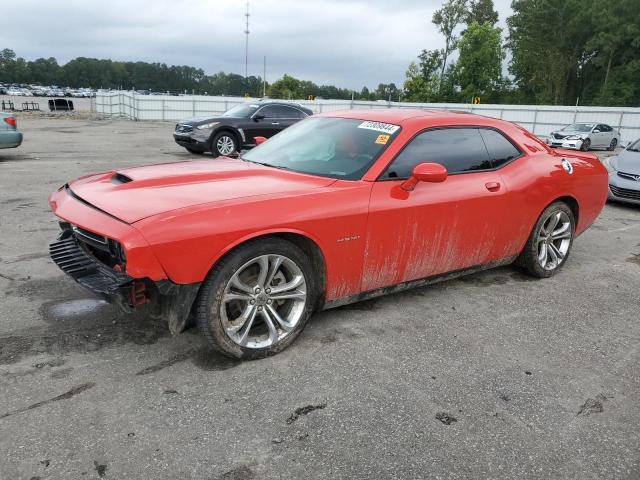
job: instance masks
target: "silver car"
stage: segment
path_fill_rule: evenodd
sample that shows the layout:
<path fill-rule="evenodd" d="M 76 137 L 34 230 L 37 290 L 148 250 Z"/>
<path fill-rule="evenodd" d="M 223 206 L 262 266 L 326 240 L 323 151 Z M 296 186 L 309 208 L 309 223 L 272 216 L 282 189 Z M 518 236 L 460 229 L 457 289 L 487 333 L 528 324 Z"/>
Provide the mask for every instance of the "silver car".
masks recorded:
<path fill-rule="evenodd" d="M 609 172 L 609 199 L 624 202 L 632 203 L 640 205 L 640 138 L 625 148 L 620 154 L 606 158 L 603 162 Z"/>
<path fill-rule="evenodd" d="M 23 138 L 23 134 L 17 131 L 17 123 L 15 115 L 10 113 L 0 112 L 0 149 L 11 148 L 15 148 L 21 145 Z"/>
<path fill-rule="evenodd" d="M 555 147 L 569 149 L 577 149 L 586 151 L 592 148 L 605 148 L 613 152 L 619 142 L 620 136 L 619 132 L 608 125 L 604 124 L 590 123 L 576 123 L 567 126 L 557 131 L 552 132 L 548 138 L 547 142 L 551 147 Z"/>

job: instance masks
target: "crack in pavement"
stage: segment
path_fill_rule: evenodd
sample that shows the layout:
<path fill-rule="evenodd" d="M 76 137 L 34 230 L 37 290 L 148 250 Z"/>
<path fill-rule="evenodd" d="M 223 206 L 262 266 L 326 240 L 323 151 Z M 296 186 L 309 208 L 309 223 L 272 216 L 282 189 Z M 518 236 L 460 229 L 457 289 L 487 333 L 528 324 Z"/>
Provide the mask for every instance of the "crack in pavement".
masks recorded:
<path fill-rule="evenodd" d="M 0 419 L 1 419 L 31 410 L 56 402 L 62 400 L 70 399 L 70 398 L 94 387 L 96 384 L 92 382 L 88 382 L 90 383 L 81 384 L 62 394 L 47 400 L 42 401 L 23 408 L 19 409 L 0 415 Z"/>

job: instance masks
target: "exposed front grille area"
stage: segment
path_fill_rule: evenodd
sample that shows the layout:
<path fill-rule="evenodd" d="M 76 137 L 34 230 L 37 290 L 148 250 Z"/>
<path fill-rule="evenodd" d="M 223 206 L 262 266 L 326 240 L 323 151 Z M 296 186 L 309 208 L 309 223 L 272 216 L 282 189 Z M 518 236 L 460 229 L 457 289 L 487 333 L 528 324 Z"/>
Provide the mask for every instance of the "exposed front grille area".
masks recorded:
<path fill-rule="evenodd" d="M 617 175 L 622 178 L 624 178 L 626 179 L 640 182 L 640 175 L 627 173 L 621 172 L 617 172 Z"/>
<path fill-rule="evenodd" d="M 119 264 L 124 269 L 126 259 L 123 250 L 118 242 L 101 235 L 76 226 L 73 226 L 65 222 L 61 222 L 61 227 L 64 233 L 73 238 L 78 246 L 89 255 L 108 267 L 112 268 Z"/>
<path fill-rule="evenodd" d="M 635 190 L 622 188 L 611 185 L 609 187 L 614 195 L 618 197 L 623 198 L 640 201 L 640 190 Z"/>
<path fill-rule="evenodd" d="M 96 292 L 106 294 L 111 294 L 130 284 L 131 280 L 126 274 L 107 267 L 86 251 L 81 242 L 71 229 L 65 229 L 59 239 L 50 244 L 50 255 L 52 259 L 58 266 L 62 270 L 73 278 L 79 283 Z"/>

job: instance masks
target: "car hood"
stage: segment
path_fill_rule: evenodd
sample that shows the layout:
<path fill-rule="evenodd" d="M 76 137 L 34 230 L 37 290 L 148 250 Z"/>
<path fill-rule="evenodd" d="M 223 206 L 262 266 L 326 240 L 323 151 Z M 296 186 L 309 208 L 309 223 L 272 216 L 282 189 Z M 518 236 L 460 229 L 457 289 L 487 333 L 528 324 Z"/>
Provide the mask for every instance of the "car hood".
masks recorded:
<path fill-rule="evenodd" d="M 558 130 L 560 131 L 556 131 L 552 132 L 552 134 L 556 134 L 556 133 L 564 136 L 581 135 L 587 135 L 590 133 L 588 132 L 571 131 L 565 130 Z"/>
<path fill-rule="evenodd" d="M 624 150 L 618 155 L 615 165 L 617 171 L 638 175 L 640 175 L 640 152 L 635 152 Z"/>
<path fill-rule="evenodd" d="M 221 121 L 220 117 L 203 116 L 199 117 L 195 117 L 181 120 L 176 123 L 183 124 L 195 126 L 206 123 L 209 123 L 215 121 Z"/>
<path fill-rule="evenodd" d="M 132 223 L 157 214 L 195 205 L 226 201 L 247 197 L 263 195 L 290 195 L 329 185 L 337 180 L 291 172 L 225 157 L 214 160 L 192 161 L 137 167 L 87 176 L 69 183 L 68 187 L 72 194 L 88 204 L 128 223 Z"/>

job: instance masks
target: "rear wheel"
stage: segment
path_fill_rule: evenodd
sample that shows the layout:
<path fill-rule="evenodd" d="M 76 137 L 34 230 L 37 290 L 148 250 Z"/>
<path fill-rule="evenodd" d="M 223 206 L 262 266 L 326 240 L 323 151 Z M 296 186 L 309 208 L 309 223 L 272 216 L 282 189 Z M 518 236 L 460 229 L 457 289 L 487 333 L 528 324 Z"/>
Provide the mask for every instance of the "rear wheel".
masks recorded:
<path fill-rule="evenodd" d="M 591 140 L 588 138 L 586 138 L 583 142 L 580 149 L 583 151 L 587 151 L 590 149 L 591 145 Z"/>
<path fill-rule="evenodd" d="M 212 141 L 212 145 L 211 149 L 212 153 L 215 157 L 220 156 L 227 156 L 232 154 L 238 150 L 238 144 L 236 139 L 234 135 L 230 133 L 225 131 L 226 132 L 221 132 L 215 135 Z"/>
<path fill-rule="evenodd" d="M 313 310 L 316 288 L 310 260 L 297 246 L 287 241 L 275 238 L 269 238 L 249 242 L 239 247 L 215 265 L 203 283 L 196 305 L 196 316 L 200 329 L 215 349 L 228 356 L 245 359 L 260 358 L 278 353 L 291 344 L 303 330 Z"/>
<path fill-rule="evenodd" d="M 539 218 L 517 262 L 532 275 L 541 278 L 552 277 L 567 261 L 573 241 L 575 230 L 575 218 L 570 208 L 564 202 L 556 202 L 545 209 Z"/>
<path fill-rule="evenodd" d="M 614 151 L 617 145 L 617 139 L 615 138 L 613 138 L 607 150 L 610 151 Z"/>

